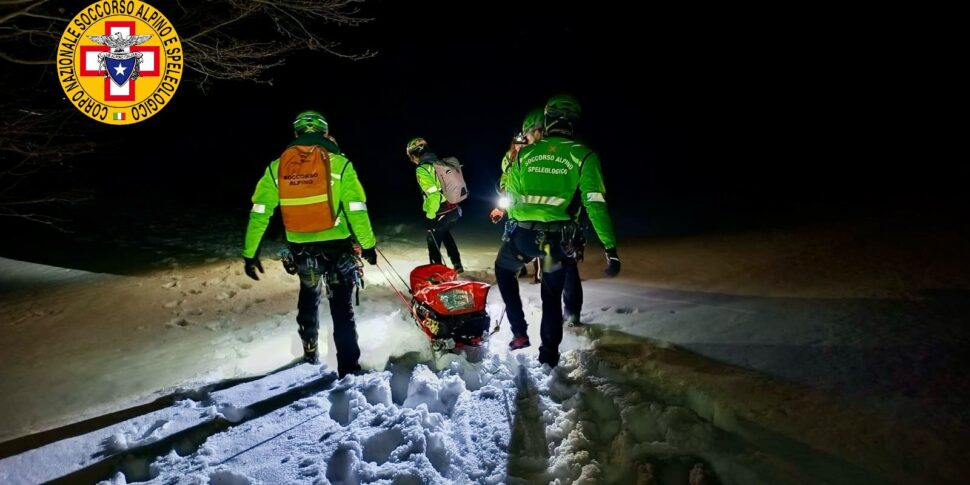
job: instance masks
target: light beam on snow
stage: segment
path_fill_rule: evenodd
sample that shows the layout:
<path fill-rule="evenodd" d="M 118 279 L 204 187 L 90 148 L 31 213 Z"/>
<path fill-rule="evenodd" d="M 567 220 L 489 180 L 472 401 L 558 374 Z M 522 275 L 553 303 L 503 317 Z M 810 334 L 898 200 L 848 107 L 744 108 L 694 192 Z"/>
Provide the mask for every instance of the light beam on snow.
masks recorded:
<path fill-rule="evenodd" d="M 238 367 L 244 374 L 259 374 L 267 372 L 287 364 L 295 357 L 282 349 L 289 349 L 292 337 L 289 332 L 282 332 L 263 339 L 257 343 L 249 344 L 241 351 L 245 354 L 238 362 Z"/>
<path fill-rule="evenodd" d="M 408 315 L 402 315 L 403 310 L 395 309 L 384 315 L 358 320 L 358 341 L 361 351 L 361 364 L 364 368 L 383 370 L 391 356 L 399 356 L 412 352 L 416 352 L 430 358 L 428 338 L 420 331 Z"/>

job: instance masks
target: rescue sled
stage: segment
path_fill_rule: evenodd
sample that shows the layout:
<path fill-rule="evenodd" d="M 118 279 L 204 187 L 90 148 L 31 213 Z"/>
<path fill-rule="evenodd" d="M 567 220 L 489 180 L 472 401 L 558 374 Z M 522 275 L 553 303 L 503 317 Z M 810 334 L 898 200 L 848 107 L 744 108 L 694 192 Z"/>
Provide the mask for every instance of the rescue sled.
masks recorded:
<path fill-rule="evenodd" d="M 490 287 L 487 283 L 458 280 L 458 273 L 444 265 L 430 264 L 416 267 L 410 274 L 411 310 L 417 324 L 430 339 L 434 350 L 459 350 L 465 347 L 477 347 L 483 344 L 489 329 L 490 319 L 486 309 L 486 301 Z"/>

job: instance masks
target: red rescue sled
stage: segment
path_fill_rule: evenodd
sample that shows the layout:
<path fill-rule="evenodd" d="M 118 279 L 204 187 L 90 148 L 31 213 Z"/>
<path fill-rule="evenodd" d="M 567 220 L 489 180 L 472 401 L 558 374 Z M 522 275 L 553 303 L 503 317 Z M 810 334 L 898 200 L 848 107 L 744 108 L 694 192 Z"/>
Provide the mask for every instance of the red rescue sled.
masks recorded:
<path fill-rule="evenodd" d="M 466 346 L 476 347 L 482 344 L 488 332 L 490 320 L 486 310 L 486 301 L 490 285 L 480 282 L 458 280 L 458 275 L 454 270 L 443 265 L 430 264 L 417 267 L 410 274 L 412 298 L 411 305 L 417 324 L 432 341 L 432 346 L 438 349 L 459 349 Z"/>

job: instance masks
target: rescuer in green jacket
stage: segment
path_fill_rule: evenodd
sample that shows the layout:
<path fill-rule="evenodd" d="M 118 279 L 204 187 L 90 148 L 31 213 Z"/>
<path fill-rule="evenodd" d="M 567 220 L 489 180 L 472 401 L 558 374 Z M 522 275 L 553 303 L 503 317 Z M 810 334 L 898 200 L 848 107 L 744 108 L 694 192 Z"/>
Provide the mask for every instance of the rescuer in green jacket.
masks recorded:
<path fill-rule="evenodd" d="M 559 360 L 558 347 L 562 339 L 563 316 L 561 302 L 566 275 L 563 266 L 577 262 L 568 256 L 575 253 L 573 238 L 581 208 L 585 208 L 593 229 L 606 249 L 607 266 L 605 272 L 608 277 L 616 276 L 621 271 L 613 228 L 606 206 L 605 189 L 598 155 L 584 144 L 573 139 L 580 112 L 579 103 L 568 95 L 551 97 L 545 106 L 544 115 L 545 137 L 519 150 L 517 159 L 506 170 L 505 187 L 510 199 L 508 211 L 509 221 L 495 264 L 496 277 L 514 336 L 509 345 L 514 350 L 530 345 L 516 277 L 523 264 L 536 257 L 543 257 L 541 340 L 539 361 L 555 367 Z"/>
<path fill-rule="evenodd" d="M 407 144 L 406 151 L 409 158 L 416 166 L 415 171 L 417 182 L 422 192 L 426 234 L 430 260 L 431 264 L 444 264 L 440 249 L 443 243 L 455 271 L 461 274 L 464 270 L 461 261 L 460 253 L 451 231 L 462 215 L 461 207 L 457 204 L 449 203 L 444 194 L 444 188 L 435 170 L 435 163 L 439 161 L 437 155 L 430 150 L 425 139 L 421 138 L 414 138 Z"/>
<path fill-rule="evenodd" d="M 243 251 L 246 275 L 257 281 L 263 269 L 258 257 L 260 243 L 275 208 L 280 207 L 292 259 L 284 262 L 285 270 L 300 277 L 297 321 L 306 361 L 315 364 L 320 362 L 317 344 L 322 285 L 326 284 L 333 326 L 333 334 L 340 377 L 359 370 L 359 351 L 352 301 L 352 292 L 359 282 L 360 275 L 354 248 L 354 238 L 362 249 L 361 256 L 371 264 L 376 264 L 375 238 L 368 215 L 365 194 L 353 165 L 341 152 L 328 133 L 329 124 L 319 112 L 306 111 L 299 114 L 293 122 L 295 138 L 279 158 L 270 163 L 256 186 Z"/>
<path fill-rule="evenodd" d="M 522 147 L 534 143 L 542 138 L 544 126 L 544 108 L 540 107 L 529 112 L 524 119 L 521 132 L 514 137 L 509 149 L 504 155 L 501 161 L 501 174 L 499 184 L 500 195 L 497 206 L 490 213 L 490 218 L 493 224 L 500 222 L 505 216 L 510 200 L 505 189 L 506 174 L 513 161 L 517 159 L 518 154 Z M 538 284 L 540 280 L 540 262 L 538 258 L 532 261 L 533 271 L 533 284 Z M 526 266 L 523 266 L 518 276 L 522 277 L 527 276 Z"/>

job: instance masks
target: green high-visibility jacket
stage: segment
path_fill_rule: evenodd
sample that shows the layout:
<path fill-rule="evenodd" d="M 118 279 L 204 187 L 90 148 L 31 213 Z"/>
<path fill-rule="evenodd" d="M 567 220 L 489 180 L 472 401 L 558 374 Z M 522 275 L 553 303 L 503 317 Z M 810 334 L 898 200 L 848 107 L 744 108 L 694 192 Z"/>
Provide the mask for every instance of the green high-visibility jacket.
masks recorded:
<path fill-rule="evenodd" d="M 309 133 L 300 136 L 290 144 L 304 146 L 315 145 L 323 147 L 330 152 L 332 205 L 336 214 L 336 224 L 333 228 L 318 232 L 309 233 L 285 232 L 288 242 L 305 243 L 347 239 L 353 235 L 364 249 L 375 247 L 376 242 L 367 209 L 365 192 L 359 181 L 353 165 L 339 150 L 334 143 L 317 133 Z M 242 255 L 246 257 L 255 257 L 270 219 L 279 204 L 278 175 L 279 158 L 270 163 L 257 185 L 252 198 L 253 205 L 248 223 Z"/>
<path fill-rule="evenodd" d="M 505 191 L 506 182 L 508 167 L 511 165 L 515 155 L 511 149 L 504 154 L 501 163 L 501 168 L 502 172 L 499 183 L 500 190 Z"/>
<path fill-rule="evenodd" d="M 446 200 L 442 190 L 442 185 L 438 178 L 432 161 L 422 161 L 416 168 L 416 177 L 423 196 L 423 210 L 427 219 L 434 219 L 441 206 Z"/>
<path fill-rule="evenodd" d="M 505 186 L 512 200 L 508 212 L 510 218 L 519 221 L 551 222 L 575 220 L 582 204 L 586 209 L 595 232 L 607 250 L 616 246 L 616 240 L 611 219 L 606 206 L 605 187 L 598 155 L 584 144 L 561 136 L 550 136 L 522 148 L 516 160 L 506 171 Z"/>

